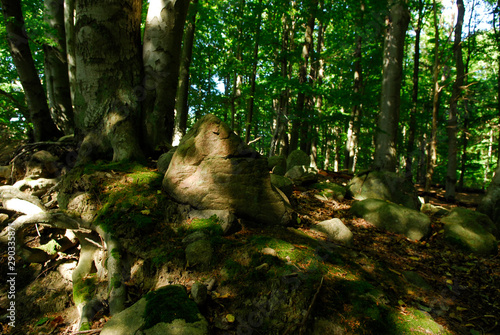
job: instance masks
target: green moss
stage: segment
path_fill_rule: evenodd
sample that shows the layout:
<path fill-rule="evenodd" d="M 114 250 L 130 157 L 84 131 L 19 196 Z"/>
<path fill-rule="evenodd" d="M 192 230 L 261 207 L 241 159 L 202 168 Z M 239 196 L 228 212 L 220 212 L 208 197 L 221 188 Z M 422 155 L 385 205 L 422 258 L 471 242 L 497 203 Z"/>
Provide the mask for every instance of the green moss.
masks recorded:
<path fill-rule="evenodd" d="M 44 251 L 50 255 L 55 255 L 61 249 L 61 245 L 55 240 L 52 240 L 47 243 L 36 248 Z"/>
<path fill-rule="evenodd" d="M 144 329 L 148 329 L 159 323 L 170 323 L 177 319 L 182 319 L 189 323 L 193 323 L 199 321 L 200 319 L 198 315 L 199 311 L 196 305 L 196 303 L 189 299 L 185 290 L 182 286 L 170 285 L 149 293 L 146 296 L 147 303 L 144 316 L 145 322 Z"/>
<path fill-rule="evenodd" d="M 394 330 L 390 333 L 395 334 L 438 334 L 442 335 L 447 334 L 451 334 L 440 325 L 434 321 L 432 317 L 428 314 L 415 308 L 409 307 L 405 309 L 405 314 L 398 310 L 391 313 L 391 318 L 394 324 Z"/>
<path fill-rule="evenodd" d="M 82 324 L 79 330 L 80 331 L 87 331 L 91 330 L 91 326 L 90 322 L 86 322 L 82 323 Z"/>
<path fill-rule="evenodd" d="M 80 304 L 91 299 L 94 293 L 96 286 L 96 274 L 92 274 L 88 276 L 74 282 L 73 285 L 73 299 L 76 305 Z"/>

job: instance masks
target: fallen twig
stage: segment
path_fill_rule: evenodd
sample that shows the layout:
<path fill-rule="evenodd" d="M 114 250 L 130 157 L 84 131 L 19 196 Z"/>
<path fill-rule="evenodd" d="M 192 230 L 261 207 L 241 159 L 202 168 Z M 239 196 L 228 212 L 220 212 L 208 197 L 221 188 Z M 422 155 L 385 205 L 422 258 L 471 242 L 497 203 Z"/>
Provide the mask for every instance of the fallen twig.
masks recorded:
<path fill-rule="evenodd" d="M 71 333 L 70 335 L 85 334 L 97 334 L 101 332 L 103 328 L 98 328 L 100 329 L 96 329 L 81 331 L 79 331 Z"/>

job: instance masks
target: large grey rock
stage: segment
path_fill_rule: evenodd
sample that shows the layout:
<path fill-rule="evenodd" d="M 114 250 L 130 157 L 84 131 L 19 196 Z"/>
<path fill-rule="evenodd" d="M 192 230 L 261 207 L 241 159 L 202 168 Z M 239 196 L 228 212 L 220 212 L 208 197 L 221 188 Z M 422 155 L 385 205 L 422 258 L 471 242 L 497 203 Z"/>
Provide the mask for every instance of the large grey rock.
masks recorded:
<path fill-rule="evenodd" d="M 286 173 L 287 167 L 287 163 L 286 159 L 283 155 L 279 155 L 277 156 L 273 156 L 268 158 L 268 169 L 274 173 L 282 176 Z"/>
<path fill-rule="evenodd" d="M 183 138 L 173 157 L 163 181 L 163 188 L 177 201 L 188 204 L 198 209 L 220 209 L 229 210 L 239 217 L 266 224 L 285 225 L 291 220 L 293 211 L 282 196 L 272 188 L 266 159 L 261 157 L 256 151 L 244 143 L 227 125 L 218 118 L 209 114 L 200 119 Z"/>
<path fill-rule="evenodd" d="M 488 188 L 487 193 L 483 198 L 476 211 L 478 211 L 487 215 L 495 224 L 500 230 L 500 171 L 497 170 L 493 179 L 489 187 Z"/>
<path fill-rule="evenodd" d="M 169 285 L 152 292 L 142 298 L 132 306 L 113 316 L 104 326 L 101 332 L 102 335 L 128 335 L 133 334 L 156 335 L 205 335 L 209 334 L 207 321 L 199 312 L 194 302 L 189 300 L 184 288 L 178 285 Z M 162 320 L 151 326 L 146 329 L 147 325 L 146 317 L 152 317 L 147 313 L 156 310 L 160 311 L 156 315 L 160 318 L 165 318 L 167 322 L 161 322 Z M 176 318 L 180 313 L 195 314 L 193 315 L 183 315 L 189 319 Z M 152 294 L 157 295 L 158 299 L 152 299 Z M 151 307 L 147 304 L 155 304 Z"/>
<path fill-rule="evenodd" d="M 313 229 L 326 234 L 328 239 L 332 241 L 342 243 L 346 245 L 350 245 L 353 239 L 353 235 L 350 229 L 338 218 L 334 218 L 334 219 L 323 221 L 314 226 L 313 225 Z"/>
<path fill-rule="evenodd" d="M 293 183 L 289 178 L 282 176 L 273 174 L 272 173 L 270 177 L 271 179 L 271 184 L 282 191 L 288 198 L 290 198 L 293 192 Z"/>
<path fill-rule="evenodd" d="M 364 219 L 371 224 L 379 228 L 395 233 L 401 234 L 411 239 L 419 240 L 426 236 L 429 232 L 430 226 L 430 221 L 429 217 L 422 213 L 397 204 L 378 199 L 366 199 L 366 200 L 354 202 L 351 208 L 353 214 Z"/>
<path fill-rule="evenodd" d="M 318 177 L 317 170 L 311 167 L 308 167 L 304 165 L 295 165 L 285 173 L 285 177 L 291 179 L 294 184 L 297 185 L 316 183 L 318 181 Z"/>
<path fill-rule="evenodd" d="M 498 243 L 493 233 L 498 234 L 498 231 L 489 218 L 484 214 L 462 208 L 455 208 L 446 216 L 441 219 L 441 222 L 444 223 L 444 237 L 449 243 L 467 252 L 482 255 L 496 254 L 498 251 Z"/>
<path fill-rule="evenodd" d="M 165 174 L 168 169 L 169 166 L 173 156 L 176 150 L 176 148 L 174 148 L 163 154 L 158 158 L 157 165 L 158 170 L 162 175 Z"/>
<path fill-rule="evenodd" d="M 308 167 L 310 166 L 310 158 L 304 151 L 298 150 L 294 150 L 288 155 L 286 163 L 287 163 L 287 171 L 288 171 L 295 166 L 299 166 L 302 165 Z"/>
<path fill-rule="evenodd" d="M 420 210 L 421 205 L 414 187 L 412 183 L 399 176 L 395 173 L 383 171 L 373 171 L 361 174 L 352 179 L 348 186 L 348 190 L 347 194 L 356 200 L 375 199 L 385 200 L 408 207 L 415 210 Z"/>

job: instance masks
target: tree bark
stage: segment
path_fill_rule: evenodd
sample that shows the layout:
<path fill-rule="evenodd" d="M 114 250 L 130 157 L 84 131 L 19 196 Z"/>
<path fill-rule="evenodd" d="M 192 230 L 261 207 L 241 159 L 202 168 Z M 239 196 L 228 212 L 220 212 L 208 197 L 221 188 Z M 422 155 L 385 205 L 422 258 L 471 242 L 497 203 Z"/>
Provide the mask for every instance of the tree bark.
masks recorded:
<path fill-rule="evenodd" d="M 306 26 L 304 43 L 302 47 L 302 62 L 299 69 L 299 79 L 300 89 L 298 93 L 296 112 L 293 118 L 290 142 L 290 150 L 294 150 L 297 149 L 299 143 L 300 131 L 307 126 L 303 124 L 307 118 L 305 114 L 306 97 L 305 88 L 307 84 L 307 71 L 309 64 L 309 59 L 313 44 L 313 35 L 316 17 L 316 13 L 318 5 L 318 0 L 310 0 L 309 7 L 309 15 Z M 306 149 L 307 138 L 301 138 L 301 149 Z"/>
<path fill-rule="evenodd" d="M 378 126 L 375 143 L 376 143 L 374 165 L 378 169 L 395 172 L 397 164 L 397 136 L 399 120 L 400 106 L 400 93 L 402 77 L 402 71 L 404 47 L 406 31 L 409 23 L 410 17 L 406 4 L 401 1 L 393 0 L 389 0 L 389 15 L 387 19 L 387 28 L 384 42 L 383 75 L 381 101 L 381 109 L 378 119 Z"/>
<path fill-rule="evenodd" d="M 463 0 L 457 0 L 458 13 L 454 39 L 453 50 L 456 66 L 456 77 L 453 88 L 450 104 L 447 129 L 448 139 L 448 159 L 446 183 L 446 189 L 445 198 L 449 201 L 455 200 L 457 177 L 457 154 L 458 150 L 457 135 L 457 126 L 458 122 L 457 117 L 457 109 L 458 101 L 461 95 L 465 74 L 464 69 L 464 65 L 462 53 L 462 29 L 465 10 Z"/>
<path fill-rule="evenodd" d="M 64 17 L 64 2 L 57 0 L 45 0 L 45 21 L 55 34 L 51 36 L 50 31 L 48 37 L 52 42 L 44 46 L 45 62 L 45 77 L 51 117 L 58 129 L 66 135 L 73 134 L 74 128 L 73 112 L 68 71 L 68 66 L 66 50 L 65 24 Z"/>
<path fill-rule="evenodd" d="M 175 128 L 173 145 L 177 145 L 182 137 L 185 135 L 187 127 L 188 113 L 188 101 L 190 82 L 190 75 L 189 68 L 191 64 L 196 26 L 196 19 L 199 0 L 194 0 L 189 8 L 190 14 L 190 18 L 186 26 L 183 39 L 182 55 L 180 68 L 178 88 L 176 101 L 176 105 Z"/>
<path fill-rule="evenodd" d="M 75 96 L 75 122 L 83 137 L 79 153 L 79 161 L 83 162 L 99 158 L 111 158 L 115 161 L 142 159 L 142 153 L 139 146 L 138 125 L 140 109 L 139 99 L 136 95 L 134 89 L 138 88 L 141 73 L 140 58 L 140 42 L 141 0 L 120 1 L 116 0 L 109 0 L 105 2 L 90 1 L 77 1 L 75 8 L 75 54 L 77 94 Z"/>
<path fill-rule="evenodd" d="M 437 124 L 438 112 L 440 105 L 440 99 L 439 74 L 440 70 L 439 47 L 439 31 L 437 13 L 437 5 L 435 0 L 433 0 L 433 9 L 434 23 L 435 37 L 434 54 L 433 77 L 433 90 L 432 94 L 433 98 L 432 119 L 431 128 L 431 135 L 428 154 L 425 181 L 426 203 L 428 200 L 428 195 L 430 191 L 435 167 L 437 159 Z"/>
<path fill-rule="evenodd" d="M 144 143 L 148 151 L 154 151 L 160 146 L 172 143 L 174 130 L 175 116 L 175 101 L 178 85 L 181 47 L 184 27 L 190 0 L 152 0 L 149 6 L 144 35 L 143 54 L 144 72 L 146 77 L 145 82 L 145 99 L 143 104 L 144 136 Z"/>
<path fill-rule="evenodd" d="M 412 80 L 413 84 L 412 93 L 412 106 L 410 114 L 409 136 L 406 149 L 407 153 L 405 168 L 406 172 L 405 178 L 411 181 L 413 178 L 413 160 L 415 148 L 415 138 L 417 122 L 418 100 L 419 78 L 420 56 L 420 39 L 423 16 L 423 0 L 419 0 L 418 9 L 418 17 L 415 29 L 414 61 L 413 66 L 413 76 Z"/>
<path fill-rule="evenodd" d="M 34 136 L 34 141 L 44 141 L 56 138 L 61 134 L 56 127 L 50 117 L 50 113 L 46 98 L 46 95 L 37 72 L 30 49 L 28 42 L 28 37 L 26 33 L 24 20 L 20 0 L 3 0 L 1 1 L 7 36 L 10 53 L 24 90 L 30 112 L 30 120 L 33 124 Z"/>
<path fill-rule="evenodd" d="M 262 4 L 262 0 L 259 0 L 259 12 L 257 20 L 258 20 L 255 35 L 255 41 L 253 53 L 253 57 L 252 72 L 250 82 L 250 96 L 249 100 L 248 111 L 246 119 L 245 132 L 245 143 L 249 144 L 250 138 L 251 130 L 254 111 L 255 99 L 256 86 L 257 66 L 258 60 L 259 40 L 261 28 L 262 20 L 262 10 L 261 8 Z"/>

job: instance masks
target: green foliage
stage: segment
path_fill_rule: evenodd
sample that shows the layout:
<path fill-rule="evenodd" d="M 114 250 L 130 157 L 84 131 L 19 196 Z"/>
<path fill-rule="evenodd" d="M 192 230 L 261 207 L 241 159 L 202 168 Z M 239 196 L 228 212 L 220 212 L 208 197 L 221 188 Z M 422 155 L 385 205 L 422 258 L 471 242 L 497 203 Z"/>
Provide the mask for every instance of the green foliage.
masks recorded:
<path fill-rule="evenodd" d="M 193 323 L 199 321 L 200 319 L 198 315 L 199 312 L 195 302 L 189 299 L 184 287 L 174 285 L 170 285 L 151 292 L 150 292 L 145 296 L 147 303 L 144 316 L 145 322 L 144 329 L 148 329 L 159 323 L 170 323 L 177 319 L 182 319 L 189 323 Z"/>

